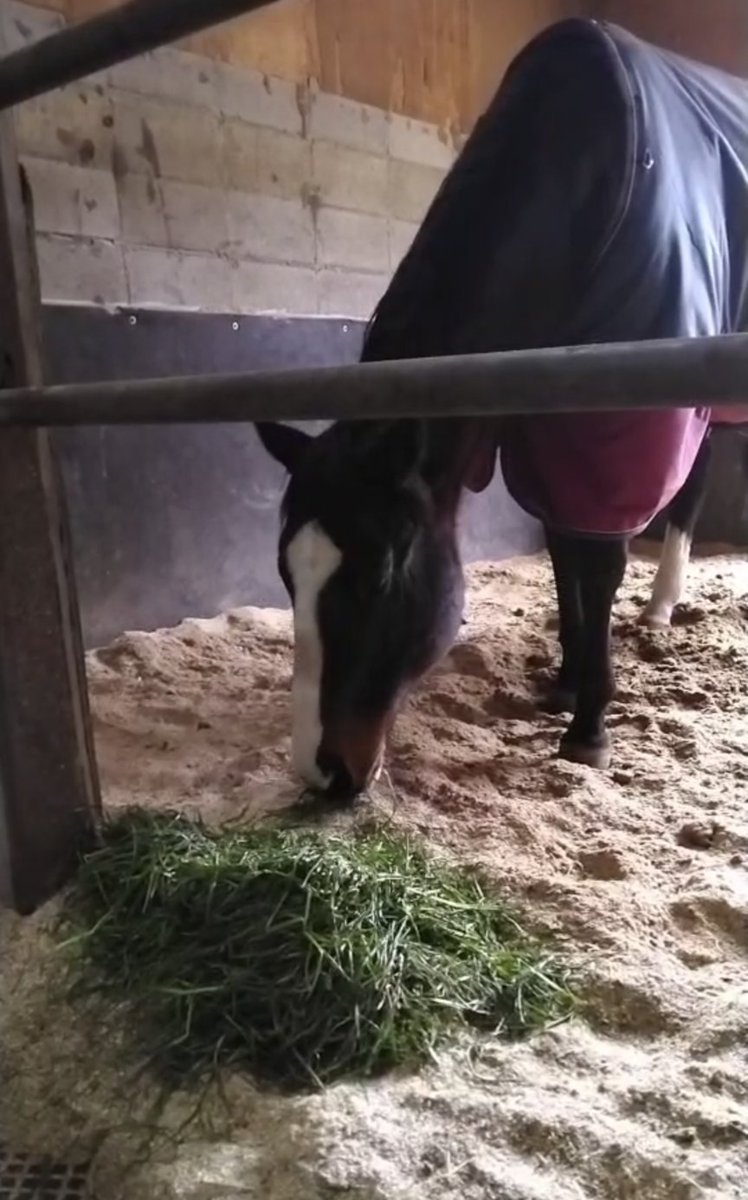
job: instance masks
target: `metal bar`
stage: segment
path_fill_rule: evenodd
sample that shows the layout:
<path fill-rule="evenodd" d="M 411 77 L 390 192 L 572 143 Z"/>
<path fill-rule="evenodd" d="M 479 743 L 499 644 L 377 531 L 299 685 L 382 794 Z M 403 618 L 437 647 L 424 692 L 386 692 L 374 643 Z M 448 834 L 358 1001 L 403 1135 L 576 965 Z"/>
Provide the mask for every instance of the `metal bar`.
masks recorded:
<path fill-rule="evenodd" d="M 51 35 L 0 60 L 0 109 L 6 108 L 204 29 L 268 5 L 274 0 L 129 0 L 129 2 Z"/>
<path fill-rule="evenodd" d="M 679 408 L 748 403 L 748 333 L 721 337 L 668 340 L 347 365 L 329 368 L 298 369 L 233 375 L 213 375 L 16 389 L 0 393 L 0 425 L 51 426 L 210 423 L 275 419 L 288 420 L 470 416 L 481 417 L 554 411 L 598 412 L 616 410 Z"/>
<path fill-rule="evenodd" d="M 47 430 L 7 429 L 0 441 L 0 901 L 28 914 L 55 891 L 75 862 L 76 852 L 91 834 L 99 798 L 77 602 L 62 489 Z M 40 383 L 42 376 L 40 344 L 41 314 L 30 189 L 19 170 L 12 114 L 0 114 L 0 359 L 3 384 Z"/>

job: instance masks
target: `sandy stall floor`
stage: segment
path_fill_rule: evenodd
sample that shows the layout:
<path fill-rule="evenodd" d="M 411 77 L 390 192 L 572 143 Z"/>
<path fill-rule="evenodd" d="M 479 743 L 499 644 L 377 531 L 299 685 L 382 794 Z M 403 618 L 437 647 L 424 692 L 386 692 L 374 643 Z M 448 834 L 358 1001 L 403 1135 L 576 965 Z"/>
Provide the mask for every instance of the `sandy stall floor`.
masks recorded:
<path fill-rule="evenodd" d="M 9 1087 L 0 1090 L 0 1123 L 16 1143 L 44 1149 L 95 1151 L 106 1200 L 242 1196 L 276 1200 L 314 1200 L 343 1195 L 365 1200 L 698 1200 L 748 1196 L 748 560 L 722 556 L 693 562 L 686 603 L 673 630 L 651 633 L 635 623 L 654 570 L 650 560 L 633 561 L 614 619 L 619 695 L 611 710 L 615 757 L 607 773 L 561 762 L 554 755 L 564 720 L 535 713 L 533 697 L 555 654 L 549 567 L 543 556 L 471 568 L 469 622 L 449 658 L 420 689 L 400 721 L 389 757 L 390 776 L 354 820 L 376 813 L 435 842 L 464 862 L 481 864 L 535 925 L 565 938 L 587 977 L 585 1018 L 519 1047 L 485 1045 L 476 1059 L 457 1047 L 422 1075 L 336 1088 L 321 1097 L 271 1100 L 232 1080 L 221 1102 L 206 1102 L 176 1144 L 165 1139 L 196 1107 L 189 1096 L 177 1096 L 155 1116 L 147 1074 L 135 1085 L 116 1061 L 116 1041 L 94 1012 L 86 1022 L 55 989 L 56 960 L 43 926 L 50 910 L 27 922 L 3 917 L 2 1045 Z M 286 613 L 244 610 L 153 634 L 128 634 L 90 657 L 90 676 L 102 775 L 109 808 L 134 803 L 199 812 L 215 820 L 284 806 L 297 794 L 286 778 L 291 631 Z M 151 1166 L 120 1169 L 148 1141 Z"/>

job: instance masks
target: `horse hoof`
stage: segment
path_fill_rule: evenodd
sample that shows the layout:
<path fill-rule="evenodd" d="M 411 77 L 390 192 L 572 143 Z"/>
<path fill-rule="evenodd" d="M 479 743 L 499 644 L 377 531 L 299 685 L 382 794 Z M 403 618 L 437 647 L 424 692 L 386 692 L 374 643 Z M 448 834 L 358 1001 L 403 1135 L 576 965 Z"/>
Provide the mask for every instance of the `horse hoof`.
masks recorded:
<path fill-rule="evenodd" d="M 654 630 L 663 630 L 669 628 L 671 624 L 671 613 L 665 610 L 646 607 L 641 613 L 639 619 L 639 624 Z"/>
<path fill-rule="evenodd" d="M 563 738 L 559 750 L 559 757 L 567 761 L 605 771 L 610 765 L 612 754 L 611 742 L 606 738 L 604 742 L 594 745 L 574 742 Z"/>
<path fill-rule="evenodd" d="M 570 690 L 556 687 L 541 698 L 538 703 L 539 710 L 552 715 L 567 714 L 573 714 L 576 707 L 576 694 Z"/>

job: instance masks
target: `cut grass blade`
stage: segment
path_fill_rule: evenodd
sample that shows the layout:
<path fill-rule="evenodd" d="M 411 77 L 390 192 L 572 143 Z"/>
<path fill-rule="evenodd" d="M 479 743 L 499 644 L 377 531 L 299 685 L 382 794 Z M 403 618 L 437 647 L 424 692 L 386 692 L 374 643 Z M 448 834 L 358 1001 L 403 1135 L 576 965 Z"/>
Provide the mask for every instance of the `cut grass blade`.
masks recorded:
<path fill-rule="evenodd" d="M 450 1031 L 472 1027 L 517 1037 L 559 1022 L 571 1013 L 574 1002 L 567 969 L 556 954 L 528 935 L 513 915 L 472 875 L 436 861 L 409 841 L 378 833 L 350 838 L 280 828 L 211 830 L 182 816 L 134 810 L 104 825 L 100 846 L 85 858 L 65 909 L 66 941 L 79 979 L 92 991 L 128 1005 L 152 1062 L 180 1081 L 228 1065 L 281 1087 L 318 1087 L 350 1075 L 371 1075 L 390 1067 L 423 1062 Z"/>

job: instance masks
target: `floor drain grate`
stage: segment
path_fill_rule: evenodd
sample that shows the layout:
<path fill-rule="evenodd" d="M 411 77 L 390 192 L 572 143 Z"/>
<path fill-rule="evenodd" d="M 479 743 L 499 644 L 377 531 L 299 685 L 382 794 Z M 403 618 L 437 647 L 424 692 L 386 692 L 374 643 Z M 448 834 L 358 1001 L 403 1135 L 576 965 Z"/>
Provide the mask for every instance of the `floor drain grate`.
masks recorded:
<path fill-rule="evenodd" d="M 35 1159 L 25 1154 L 12 1152 L 0 1142 L 0 1200 L 91 1200 L 88 1188 L 89 1164 L 65 1164 L 46 1159 Z"/>

